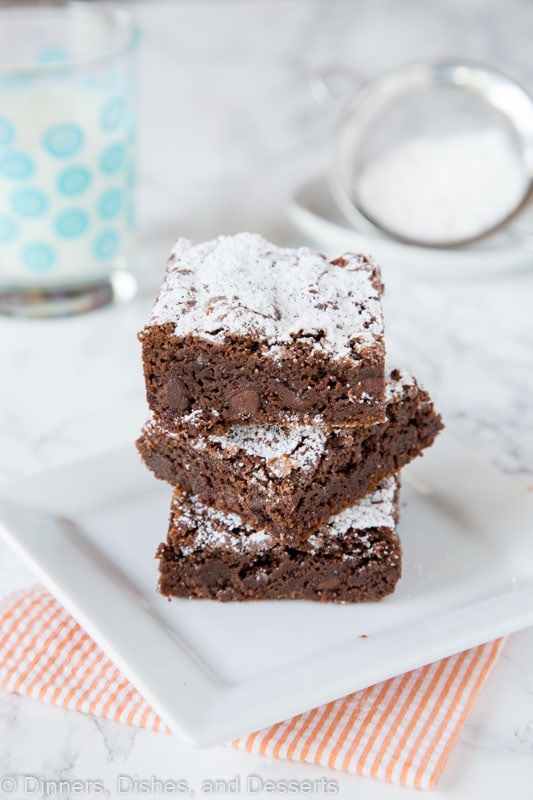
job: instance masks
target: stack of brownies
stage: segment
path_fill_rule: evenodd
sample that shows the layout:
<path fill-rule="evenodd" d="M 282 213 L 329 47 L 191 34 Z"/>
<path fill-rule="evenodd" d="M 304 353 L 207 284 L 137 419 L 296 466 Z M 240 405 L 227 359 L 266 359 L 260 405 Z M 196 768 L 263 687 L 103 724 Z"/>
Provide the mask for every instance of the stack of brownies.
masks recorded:
<path fill-rule="evenodd" d="M 233 600 L 281 598 L 353 602 L 380 599 L 393 591 L 401 573 L 401 548 L 396 532 L 400 483 L 397 471 L 432 443 L 442 424 L 428 395 L 412 377 L 396 369 L 386 372 L 381 302 L 382 286 L 378 267 L 366 256 L 348 254 L 333 261 L 306 248 L 292 249 L 276 247 L 257 235 L 239 234 L 196 245 L 182 238 L 173 247 L 160 293 L 141 336 L 148 403 L 154 415 L 145 425 L 137 444 L 141 457 L 154 474 L 174 486 L 167 542 L 159 546 L 160 592 L 169 596 Z"/>

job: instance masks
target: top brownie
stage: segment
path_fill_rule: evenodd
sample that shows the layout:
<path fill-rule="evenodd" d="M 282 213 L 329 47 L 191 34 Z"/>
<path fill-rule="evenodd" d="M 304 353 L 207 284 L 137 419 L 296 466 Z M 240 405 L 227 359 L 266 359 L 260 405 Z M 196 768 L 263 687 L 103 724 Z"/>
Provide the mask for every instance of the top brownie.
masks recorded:
<path fill-rule="evenodd" d="M 293 422 L 319 425 L 368 424 L 384 420 L 384 347 L 381 302 L 382 286 L 379 269 L 367 256 L 348 254 L 332 261 L 304 247 L 296 249 L 276 247 L 257 235 L 244 233 L 198 244 L 180 238 L 172 249 L 160 293 L 140 336 L 148 402 L 152 410 L 167 426 L 193 419 L 196 432 L 243 422 L 266 423 Z"/>

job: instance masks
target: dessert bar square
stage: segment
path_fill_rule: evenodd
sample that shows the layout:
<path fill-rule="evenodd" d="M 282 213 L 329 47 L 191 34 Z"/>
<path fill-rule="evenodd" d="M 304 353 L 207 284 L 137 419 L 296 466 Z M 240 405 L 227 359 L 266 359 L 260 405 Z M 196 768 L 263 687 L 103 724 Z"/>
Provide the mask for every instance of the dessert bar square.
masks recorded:
<path fill-rule="evenodd" d="M 223 434 L 191 435 L 186 427 L 178 432 L 169 432 L 156 419 L 147 422 L 137 443 L 142 459 L 157 477 L 196 495 L 207 505 L 239 514 L 244 521 L 257 529 L 264 528 L 277 538 L 296 545 L 315 528 L 328 520 L 331 515 L 352 504 L 374 489 L 382 479 L 396 472 L 432 443 L 443 424 L 426 391 L 408 374 L 393 370 L 389 377 L 386 390 L 386 421 L 364 428 L 350 426 L 328 430 L 311 426 L 285 427 L 274 425 L 233 426 Z"/>
<path fill-rule="evenodd" d="M 180 238 L 173 247 L 160 292 L 144 329 L 139 333 L 149 407 L 168 428 L 192 419 L 198 429 L 208 430 L 236 423 L 277 423 L 290 420 L 312 424 L 369 424 L 384 419 L 384 347 L 381 303 L 382 287 L 379 268 L 367 256 L 347 254 L 333 261 L 304 247 L 296 249 L 276 247 L 257 235 L 243 233 L 198 244 Z"/>
<path fill-rule="evenodd" d="M 399 486 L 398 477 L 392 476 L 357 504 L 332 517 L 307 540 L 305 549 L 295 549 L 275 542 L 267 531 L 256 531 L 234 514 L 224 514 L 204 505 L 196 498 L 177 491 L 174 495 L 167 543 L 160 545 L 157 554 L 160 572 L 159 591 L 166 596 L 215 599 L 221 601 L 263 599 L 299 599 L 342 602 L 359 602 L 380 599 L 393 592 L 401 573 L 401 547 L 396 532 Z"/>

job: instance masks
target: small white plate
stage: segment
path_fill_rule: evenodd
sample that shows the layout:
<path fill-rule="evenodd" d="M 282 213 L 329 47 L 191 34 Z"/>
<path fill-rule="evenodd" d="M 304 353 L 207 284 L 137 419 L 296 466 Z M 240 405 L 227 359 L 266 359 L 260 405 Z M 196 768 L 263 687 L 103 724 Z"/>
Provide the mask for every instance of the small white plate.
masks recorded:
<path fill-rule="evenodd" d="M 394 271 L 419 278 L 434 279 L 486 277 L 529 268 L 531 261 L 531 247 L 522 242 L 511 232 L 502 233 L 470 247 L 447 249 L 433 249 L 403 244 L 385 236 L 364 234 L 351 227 L 335 204 L 325 177 L 321 176 L 308 182 L 295 192 L 288 209 L 289 217 L 298 230 L 310 238 L 314 245 L 332 257 L 346 251 L 371 253 L 381 265 L 386 278 Z"/>
<path fill-rule="evenodd" d="M 445 432 L 430 451 L 405 471 L 400 532 L 404 549 L 404 574 L 394 595 L 377 604 L 337 605 L 293 601 L 220 604 L 212 601 L 166 600 L 156 593 L 157 567 L 153 554 L 166 533 L 170 491 L 142 466 L 132 446 L 17 481 L 1 488 L 0 531 L 49 588 L 116 663 L 174 731 L 199 746 L 212 745 L 255 730 L 384 679 L 533 623 L 533 495 L 458 445 Z"/>

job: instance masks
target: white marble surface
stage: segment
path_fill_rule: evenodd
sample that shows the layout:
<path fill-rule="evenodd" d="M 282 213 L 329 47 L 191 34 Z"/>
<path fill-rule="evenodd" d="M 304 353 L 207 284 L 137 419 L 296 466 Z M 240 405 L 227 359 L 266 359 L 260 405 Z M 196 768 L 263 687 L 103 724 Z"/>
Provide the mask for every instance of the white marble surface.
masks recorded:
<path fill-rule="evenodd" d="M 140 253 L 141 294 L 132 305 L 73 319 L 43 322 L 0 319 L 0 476 L 3 480 L 74 459 L 134 438 L 146 412 L 136 331 L 141 326 L 162 272 L 165 253 L 178 233 L 198 238 L 245 229 L 256 230 L 281 243 L 299 242 L 284 213 L 291 190 L 325 163 L 327 138 L 334 112 L 319 108 L 309 92 L 309 76 L 316 65 L 333 60 L 348 61 L 364 76 L 414 56 L 459 55 L 493 62 L 533 89 L 533 68 L 530 43 L 533 35 L 533 2 L 370 0 L 365 2 L 249 0 L 191 2 L 140 2 L 131 5 L 145 32 L 141 54 Z M 504 471 L 516 473 L 527 483 L 533 482 L 533 271 L 486 281 L 412 282 L 384 266 L 388 289 L 386 313 L 389 350 L 429 386 L 450 428 Z M 416 793 L 303 765 L 290 765 L 220 748 L 197 753 L 171 736 L 140 731 L 0 693 L 0 774 L 33 774 L 45 779 L 103 779 L 112 796 L 120 796 L 116 776 L 184 778 L 197 787 L 201 779 L 256 774 L 267 777 L 336 779 L 340 797 L 413 798 Z M 451 757 L 434 798 L 530 799 L 533 783 L 533 629 L 512 636 Z M 23 565 L 2 546 L 0 550 L 0 594 L 34 580 Z"/>

